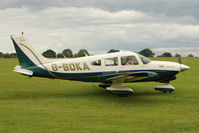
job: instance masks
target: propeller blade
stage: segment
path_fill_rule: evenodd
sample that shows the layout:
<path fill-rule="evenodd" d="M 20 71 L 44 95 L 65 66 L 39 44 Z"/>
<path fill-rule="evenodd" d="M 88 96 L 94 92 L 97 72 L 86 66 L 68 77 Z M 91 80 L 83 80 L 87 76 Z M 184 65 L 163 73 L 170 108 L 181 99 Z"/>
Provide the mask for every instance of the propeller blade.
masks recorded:
<path fill-rule="evenodd" d="M 181 57 L 180 55 L 178 58 L 180 64 L 182 64 Z"/>
<path fill-rule="evenodd" d="M 182 64 L 181 56 L 178 56 L 178 60 L 180 65 L 180 71 L 182 71 L 181 63 Z"/>

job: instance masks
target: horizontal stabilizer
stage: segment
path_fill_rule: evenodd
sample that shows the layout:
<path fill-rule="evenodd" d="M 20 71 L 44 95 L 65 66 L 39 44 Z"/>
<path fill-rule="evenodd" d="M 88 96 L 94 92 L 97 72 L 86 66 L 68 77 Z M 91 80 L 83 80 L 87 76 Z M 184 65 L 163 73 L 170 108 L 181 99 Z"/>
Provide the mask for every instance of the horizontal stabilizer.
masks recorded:
<path fill-rule="evenodd" d="M 23 68 L 20 67 L 22 66 L 16 66 L 13 71 L 16 72 L 20 73 L 24 75 L 31 76 L 33 75 L 33 71 L 28 70 Z"/>

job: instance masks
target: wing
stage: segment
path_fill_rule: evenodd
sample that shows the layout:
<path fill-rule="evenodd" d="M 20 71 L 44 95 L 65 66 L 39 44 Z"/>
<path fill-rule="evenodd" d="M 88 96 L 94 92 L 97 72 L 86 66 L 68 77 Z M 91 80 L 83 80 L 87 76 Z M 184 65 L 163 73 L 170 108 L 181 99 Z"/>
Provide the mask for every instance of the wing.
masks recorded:
<path fill-rule="evenodd" d="M 154 72 L 148 71 L 140 71 L 142 72 L 137 72 L 126 74 L 121 75 L 110 78 L 105 81 L 120 82 L 130 82 L 138 80 L 140 80 L 148 78 L 157 76 L 158 74 Z"/>

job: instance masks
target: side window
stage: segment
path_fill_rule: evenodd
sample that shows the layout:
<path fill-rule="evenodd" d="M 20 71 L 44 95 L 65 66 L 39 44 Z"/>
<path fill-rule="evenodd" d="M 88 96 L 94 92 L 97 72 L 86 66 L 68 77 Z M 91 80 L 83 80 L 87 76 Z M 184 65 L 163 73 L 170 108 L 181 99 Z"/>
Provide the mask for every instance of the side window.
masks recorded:
<path fill-rule="evenodd" d="M 112 58 L 106 58 L 105 61 L 105 66 L 114 66 L 118 65 L 118 57 L 114 57 Z"/>
<path fill-rule="evenodd" d="M 138 65 L 139 64 L 135 56 L 122 56 L 121 59 L 121 64 L 124 65 Z"/>
<path fill-rule="evenodd" d="M 91 62 L 91 65 L 96 66 L 101 66 L 101 60 L 98 60 Z"/>

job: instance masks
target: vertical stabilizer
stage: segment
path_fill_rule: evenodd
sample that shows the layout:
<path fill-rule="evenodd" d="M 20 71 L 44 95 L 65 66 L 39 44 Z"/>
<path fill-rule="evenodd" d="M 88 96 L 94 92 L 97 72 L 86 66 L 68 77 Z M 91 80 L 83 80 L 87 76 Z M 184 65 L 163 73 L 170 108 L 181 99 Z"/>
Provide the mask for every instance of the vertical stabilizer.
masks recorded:
<path fill-rule="evenodd" d="M 11 38 L 13 42 L 13 44 L 15 48 L 19 62 L 22 67 L 28 67 L 36 65 L 39 65 L 45 63 L 50 62 L 50 59 L 48 59 L 44 57 L 39 53 L 33 49 L 33 48 L 24 37 L 24 36 L 17 37 L 13 36 L 11 36 Z"/>

